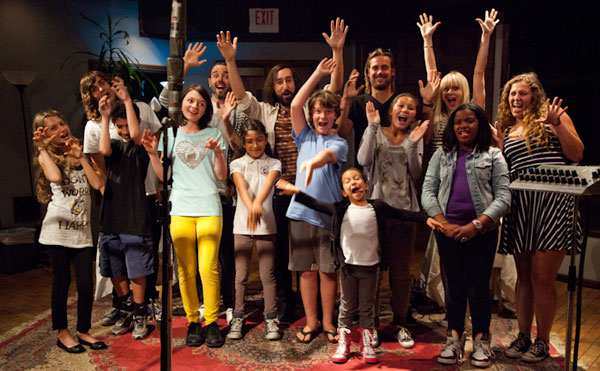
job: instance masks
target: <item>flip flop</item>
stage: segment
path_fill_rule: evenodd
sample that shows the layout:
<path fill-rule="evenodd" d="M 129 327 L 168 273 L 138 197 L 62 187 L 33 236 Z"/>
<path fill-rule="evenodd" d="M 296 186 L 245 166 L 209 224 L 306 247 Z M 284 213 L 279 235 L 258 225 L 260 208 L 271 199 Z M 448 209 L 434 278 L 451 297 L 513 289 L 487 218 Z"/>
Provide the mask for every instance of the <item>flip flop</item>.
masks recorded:
<path fill-rule="evenodd" d="M 338 342 L 338 340 L 336 338 L 337 334 L 338 335 L 337 331 L 331 331 L 323 330 L 323 333 L 325 333 L 330 344 L 337 344 Z"/>
<path fill-rule="evenodd" d="M 298 333 L 296 334 L 296 342 L 300 343 L 307 344 L 311 342 L 318 334 L 318 330 L 304 331 L 304 329 L 303 329 Z M 300 339 L 297 335 L 298 334 L 302 334 L 302 339 Z M 311 336 L 307 339 L 306 338 L 307 336 Z"/>

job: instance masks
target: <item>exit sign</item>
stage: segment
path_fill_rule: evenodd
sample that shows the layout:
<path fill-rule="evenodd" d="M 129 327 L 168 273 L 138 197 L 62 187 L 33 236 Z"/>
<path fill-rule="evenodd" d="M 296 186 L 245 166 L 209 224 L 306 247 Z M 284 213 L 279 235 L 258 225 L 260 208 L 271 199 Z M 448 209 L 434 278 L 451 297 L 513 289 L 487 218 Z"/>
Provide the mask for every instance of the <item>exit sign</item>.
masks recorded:
<path fill-rule="evenodd" d="M 250 8 L 249 11 L 250 22 L 249 23 L 249 33 L 279 33 L 279 8 Z"/>

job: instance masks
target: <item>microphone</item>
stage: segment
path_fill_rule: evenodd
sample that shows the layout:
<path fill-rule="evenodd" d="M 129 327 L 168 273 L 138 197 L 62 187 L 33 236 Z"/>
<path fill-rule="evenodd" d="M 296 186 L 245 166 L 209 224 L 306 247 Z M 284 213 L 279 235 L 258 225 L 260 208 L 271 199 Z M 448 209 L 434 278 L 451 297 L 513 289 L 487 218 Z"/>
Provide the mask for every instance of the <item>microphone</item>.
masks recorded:
<path fill-rule="evenodd" d="M 186 19 L 185 14 L 186 0 L 173 0 L 172 5 L 170 39 L 170 56 L 167 60 L 168 97 L 169 101 L 168 112 L 169 116 L 172 120 L 172 125 L 177 126 L 181 124 L 182 120 L 182 113 L 181 108 L 182 98 L 184 65 L 183 58 L 186 40 Z"/>

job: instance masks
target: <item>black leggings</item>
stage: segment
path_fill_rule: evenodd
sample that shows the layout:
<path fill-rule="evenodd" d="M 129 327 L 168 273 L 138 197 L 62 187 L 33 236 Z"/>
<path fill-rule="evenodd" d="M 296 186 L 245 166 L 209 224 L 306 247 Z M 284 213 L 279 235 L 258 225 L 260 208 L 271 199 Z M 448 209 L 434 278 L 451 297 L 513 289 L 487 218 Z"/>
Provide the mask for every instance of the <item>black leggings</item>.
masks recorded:
<path fill-rule="evenodd" d="M 52 316 L 52 324 L 53 330 L 60 330 L 68 328 L 67 317 L 67 303 L 68 293 L 71 281 L 70 264 L 72 262 L 75 270 L 76 284 L 78 296 L 77 309 L 77 331 L 81 333 L 87 333 L 91 327 L 91 315 L 93 303 L 93 264 L 95 253 L 94 247 L 76 248 L 70 248 L 62 246 L 53 245 L 48 247 L 48 252 L 53 271 L 52 274 L 52 296 L 51 300 Z"/>

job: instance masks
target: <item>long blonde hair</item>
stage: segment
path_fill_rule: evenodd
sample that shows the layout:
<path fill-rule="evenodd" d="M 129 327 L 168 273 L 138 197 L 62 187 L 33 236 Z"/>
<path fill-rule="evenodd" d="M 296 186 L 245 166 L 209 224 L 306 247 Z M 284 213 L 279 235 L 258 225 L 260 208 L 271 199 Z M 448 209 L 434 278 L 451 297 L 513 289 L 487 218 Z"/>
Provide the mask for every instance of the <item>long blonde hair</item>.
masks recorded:
<path fill-rule="evenodd" d="M 46 203 L 50 201 L 51 197 L 51 192 L 50 181 L 45 176 L 38 159 L 40 153 L 38 147 L 34 144 L 33 163 L 36 186 L 37 199 L 41 203 Z M 60 149 L 50 143 L 47 148 L 48 153 L 54 162 L 56 163 L 63 174 L 63 176 L 70 173 L 71 167 Z M 59 117 L 66 123 L 64 116 L 59 111 L 52 109 L 49 109 L 38 112 L 34 117 L 33 124 L 33 133 L 39 128 L 45 126 L 45 119 L 51 117 Z"/>
<path fill-rule="evenodd" d="M 547 146 L 549 140 L 549 136 L 545 128 L 545 124 L 536 122 L 537 119 L 545 116 L 547 112 L 546 103 L 547 96 L 538 77 L 533 71 L 515 76 L 506 83 L 503 89 L 501 99 L 498 108 L 498 120 L 502 131 L 512 126 L 516 123 L 516 119 L 512 114 L 509 102 L 510 91 L 514 83 L 523 82 L 529 85 L 532 91 L 531 103 L 524 109 L 523 126 L 523 133 L 528 151 L 531 152 L 531 139 L 539 146 Z"/>
<path fill-rule="evenodd" d="M 458 105 L 469 102 L 470 100 L 470 90 L 467 78 L 461 73 L 457 71 L 451 71 L 442 78 L 437 96 L 436 95 L 434 106 L 434 123 L 435 127 L 447 121 L 447 120 L 451 113 L 442 98 L 443 90 L 448 87 L 459 86 L 463 93 L 463 101 L 458 103 Z"/>

